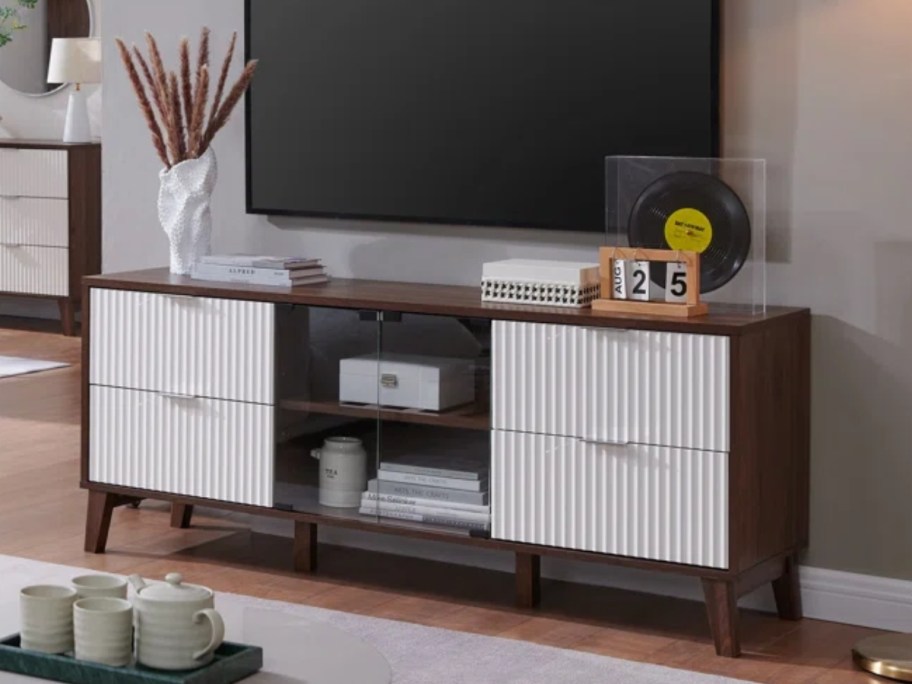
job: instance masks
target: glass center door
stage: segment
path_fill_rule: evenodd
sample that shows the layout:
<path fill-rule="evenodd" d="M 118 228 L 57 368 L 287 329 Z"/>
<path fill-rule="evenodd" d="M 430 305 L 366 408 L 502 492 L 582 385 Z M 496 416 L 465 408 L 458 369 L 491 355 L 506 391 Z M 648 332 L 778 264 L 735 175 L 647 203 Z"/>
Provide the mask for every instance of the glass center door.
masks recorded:
<path fill-rule="evenodd" d="M 277 307 L 277 366 L 279 370 L 274 501 L 277 508 L 331 517 L 340 517 L 376 522 L 377 516 L 373 504 L 364 500 L 369 481 L 376 478 L 378 466 L 379 425 L 378 418 L 379 390 L 377 371 L 380 354 L 380 323 L 376 312 L 291 305 Z"/>
<path fill-rule="evenodd" d="M 377 376 L 379 419 L 378 464 L 376 476 L 369 481 L 365 501 L 383 525 L 409 525 L 459 535 L 490 536 L 490 408 L 491 321 L 448 317 L 387 312 L 381 313 L 380 348 Z"/>

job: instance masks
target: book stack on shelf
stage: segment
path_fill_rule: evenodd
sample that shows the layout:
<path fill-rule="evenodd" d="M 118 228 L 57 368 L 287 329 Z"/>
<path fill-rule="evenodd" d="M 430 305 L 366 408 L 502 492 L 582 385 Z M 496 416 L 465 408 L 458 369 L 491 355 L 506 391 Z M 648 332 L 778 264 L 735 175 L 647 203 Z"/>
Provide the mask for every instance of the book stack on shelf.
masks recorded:
<path fill-rule="evenodd" d="M 198 280 L 241 283 L 255 285 L 290 287 L 305 285 L 313 285 L 328 282 L 329 278 L 319 259 L 302 257 L 284 257 L 245 255 L 211 255 L 202 257 L 192 268 L 191 277 Z"/>
<path fill-rule="evenodd" d="M 450 458 L 437 464 L 429 457 L 405 457 L 381 463 L 377 478 L 370 480 L 362 497 L 360 514 L 457 528 L 472 531 L 488 531 L 490 527 L 490 507 L 488 497 L 488 474 L 485 466 L 469 461 L 461 462 Z"/>

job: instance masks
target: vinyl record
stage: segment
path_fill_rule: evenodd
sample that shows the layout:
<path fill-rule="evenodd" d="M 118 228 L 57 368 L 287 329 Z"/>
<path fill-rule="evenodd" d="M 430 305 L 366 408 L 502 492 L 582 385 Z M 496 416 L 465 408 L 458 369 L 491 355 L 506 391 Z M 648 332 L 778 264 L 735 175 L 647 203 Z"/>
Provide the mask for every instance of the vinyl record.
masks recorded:
<path fill-rule="evenodd" d="M 705 294 L 720 289 L 737 275 L 748 258 L 751 245 L 751 227 L 749 215 L 742 201 L 732 188 L 716 177 L 705 173 L 684 171 L 671 173 L 659 178 L 643 191 L 632 208 L 628 224 L 628 239 L 631 247 L 693 251 L 701 254 L 701 293 Z M 661 287 L 665 286 L 665 264 L 653 263 L 651 270 L 652 281 Z"/>

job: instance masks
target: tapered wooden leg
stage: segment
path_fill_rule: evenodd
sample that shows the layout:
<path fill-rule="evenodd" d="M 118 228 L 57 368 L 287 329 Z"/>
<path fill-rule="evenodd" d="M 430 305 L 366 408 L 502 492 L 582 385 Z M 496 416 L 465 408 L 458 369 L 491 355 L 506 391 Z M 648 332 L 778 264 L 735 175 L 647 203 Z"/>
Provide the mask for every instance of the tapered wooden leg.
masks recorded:
<path fill-rule="evenodd" d="M 518 607 L 529 609 L 538 605 L 540 601 L 540 556 L 526 553 L 516 553 L 516 566 L 515 570 L 516 586 L 516 603 Z"/>
<path fill-rule="evenodd" d="M 182 529 L 186 529 L 190 527 L 194 506 L 187 504 L 171 503 L 171 527 Z"/>
<path fill-rule="evenodd" d="M 86 552 L 99 554 L 105 551 L 113 510 L 117 504 L 118 496 L 102 492 L 89 491 L 84 548 Z"/>
<path fill-rule="evenodd" d="M 294 553 L 294 568 L 296 572 L 309 573 L 315 572 L 317 567 L 318 526 L 314 523 L 295 521 L 293 555 Z"/>
<path fill-rule="evenodd" d="M 71 337 L 75 335 L 75 308 L 72 300 L 68 298 L 58 300 L 61 322 L 62 330 L 64 335 Z"/>
<path fill-rule="evenodd" d="M 737 602 L 737 588 L 734 582 L 719 580 L 703 579 L 703 586 L 710 627 L 714 641 L 717 655 L 732 658 L 740 656 L 739 617 Z"/>
<path fill-rule="evenodd" d="M 787 559 L 785 565 L 785 570 L 782 576 L 772 582 L 775 599 L 780 618 L 788 620 L 801 620 L 803 616 L 803 611 L 800 587 L 799 566 L 796 557 L 792 556 Z"/>

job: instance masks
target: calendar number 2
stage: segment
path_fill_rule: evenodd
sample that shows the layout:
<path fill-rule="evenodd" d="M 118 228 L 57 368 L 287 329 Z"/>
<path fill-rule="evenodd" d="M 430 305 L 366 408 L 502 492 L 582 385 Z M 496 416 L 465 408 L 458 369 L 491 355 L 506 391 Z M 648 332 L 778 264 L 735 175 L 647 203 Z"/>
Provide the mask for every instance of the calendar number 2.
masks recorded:
<path fill-rule="evenodd" d="M 634 300 L 645 301 L 650 301 L 650 262 L 637 260 L 631 263 L 631 269 L 630 276 L 632 287 L 630 299 Z"/>

